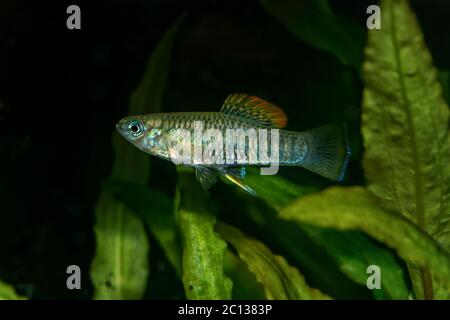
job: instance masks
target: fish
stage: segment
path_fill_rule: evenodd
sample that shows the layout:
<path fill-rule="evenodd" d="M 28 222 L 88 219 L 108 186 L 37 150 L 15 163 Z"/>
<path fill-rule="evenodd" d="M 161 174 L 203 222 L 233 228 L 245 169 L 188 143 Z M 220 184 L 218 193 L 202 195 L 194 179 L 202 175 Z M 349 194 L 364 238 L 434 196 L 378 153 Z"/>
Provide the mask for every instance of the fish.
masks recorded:
<path fill-rule="evenodd" d="M 221 176 L 253 195 L 257 195 L 255 191 L 245 183 L 246 167 L 298 166 L 335 181 L 343 180 L 348 161 L 351 154 L 345 125 L 329 124 L 301 132 L 283 130 L 287 124 L 287 116 L 281 108 L 261 98 L 243 93 L 233 93 L 226 98 L 219 112 L 188 112 L 156 113 L 128 116 L 120 120 L 116 125 L 117 132 L 129 142 L 144 152 L 179 165 L 194 167 L 196 177 L 206 191 L 217 182 L 217 177 Z"/>

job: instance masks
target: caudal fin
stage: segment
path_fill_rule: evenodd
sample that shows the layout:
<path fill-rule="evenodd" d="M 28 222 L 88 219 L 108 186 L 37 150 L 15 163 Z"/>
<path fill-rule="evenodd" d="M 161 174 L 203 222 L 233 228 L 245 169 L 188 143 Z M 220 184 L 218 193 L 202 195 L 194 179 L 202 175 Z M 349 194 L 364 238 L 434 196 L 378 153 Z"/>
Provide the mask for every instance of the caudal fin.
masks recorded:
<path fill-rule="evenodd" d="M 345 126 L 335 125 L 326 125 L 308 131 L 303 133 L 308 145 L 308 152 L 305 158 L 299 165 L 309 170 L 332 180 L 340 181 L 343 179 L 348 161 L 351 153 L 349 145 Z"/>

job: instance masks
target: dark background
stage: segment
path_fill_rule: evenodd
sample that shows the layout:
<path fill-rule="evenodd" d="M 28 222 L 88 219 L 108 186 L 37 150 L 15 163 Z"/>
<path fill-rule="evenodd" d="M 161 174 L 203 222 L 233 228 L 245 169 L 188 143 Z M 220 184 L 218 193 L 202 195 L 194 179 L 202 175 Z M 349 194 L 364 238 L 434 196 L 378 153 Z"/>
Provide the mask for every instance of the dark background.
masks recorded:
<path fill-rule="evenodd" d="M 114 156 L 111 141 L 114 124 L 127 113 L 129 96 L 140 80 L 148 57 L 164 32 L 184 12 L 188 12 L 176 40 L 172 56 L 168 87 L 163 103 L 163 111 L 217 111 L 229 92 L 245 92 L 266 98 L 284 108 L 289 118 L 288 129 L 305 130 L 318 125 L 334 122 L 347 122 L 353 153 L 345 184 L 365 184 L 360 160 L 362 150 L 359 124 L 362 83 L 353 68 L 342 66 L 334 56 L 311 47 L 300 41 L 274 19 L 255 1 L 190 1 L 160 0 L 52 1 L 2 0 L 0 6 L 0 279 L 14 285 L 20 293 L 33 298 L 90 298 L 92 293 L 88 272 L 95 248 L 93 231 L 94 219 L 93 209 L 103 180 L 109 176 Z M 450 1 L 412 1 L 437 67 L 442 70 L 450 69 Z M 149 298 L 184 298 L 181 286 L 156 243 L 152 241 Z M 156 159 L 152 164 L 152 184 L 164 192 L 172 194 L 176 176 L 174 166 Z M 336 1 L 330 1 L 333 7 L 365 29 L 366 7 L 375 1 Z M 330 182 L 302 170 L 288 168 L 280 172 L 292 180 L 306 185 L 325 186 Z M 72 292 L 66 289 L 66 266 L 76 264 L 82 268 L 83 290 Z M 66 25 L 66 9 L 71 3 L 81 6 L 82 30 L 67 30 Z M 224 197 L 228 189 L 218 185 L 214 197 Z"/>

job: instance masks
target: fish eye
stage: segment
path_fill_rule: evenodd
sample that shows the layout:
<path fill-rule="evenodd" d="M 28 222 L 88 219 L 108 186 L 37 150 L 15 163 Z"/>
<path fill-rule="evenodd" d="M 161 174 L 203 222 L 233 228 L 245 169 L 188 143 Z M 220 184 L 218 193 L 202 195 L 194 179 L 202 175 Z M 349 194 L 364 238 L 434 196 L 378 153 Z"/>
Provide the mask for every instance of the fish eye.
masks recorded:
<path fill-rule="evenodd" d="M 131 134 L 132 135 L 136 137 L 140 135 L 141 135 L 144 130 L 144 129 L 141 123 L 137 121 L 131 121 L 128 126 L 128 130 Z"/>

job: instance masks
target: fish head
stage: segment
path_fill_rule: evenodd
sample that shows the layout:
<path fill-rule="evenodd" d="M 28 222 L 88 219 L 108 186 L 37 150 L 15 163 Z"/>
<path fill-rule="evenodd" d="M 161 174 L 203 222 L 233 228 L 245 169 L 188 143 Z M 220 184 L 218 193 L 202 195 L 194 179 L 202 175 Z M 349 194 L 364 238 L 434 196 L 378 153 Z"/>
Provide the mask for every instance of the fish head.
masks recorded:
<path fill-rule="evenodd" d="M 157 115 L 142 115 L 138 116 L 129 116 L 124 118 L 117 123 L 116 126 L 117 131 L 129 142 L 144 152 L 157 156 L 165 158 L 167 157 L 167 149 L 163 138 L 163 131 L 159 124 L 162 122 L 158 120 Z"/>

